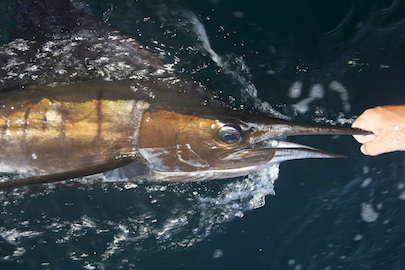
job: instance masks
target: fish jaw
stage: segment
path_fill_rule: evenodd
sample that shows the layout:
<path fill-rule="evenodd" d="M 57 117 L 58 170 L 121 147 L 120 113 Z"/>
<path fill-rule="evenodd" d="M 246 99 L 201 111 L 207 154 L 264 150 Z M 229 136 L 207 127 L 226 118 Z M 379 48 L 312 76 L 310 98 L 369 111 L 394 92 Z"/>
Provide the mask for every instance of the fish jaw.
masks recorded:
<path fill-rule="evenodd" d="M 314 148 L 294 143 L 274 140 L 269 142 L 269 146 L 265 148 L 259 148 L 245 149 L 230 153 L 226 153 L 219 156 L 209 169 L 203 169 L 192 171 L 160 171 L 156 170 L 152 172 L 154 180 L 169 181 L 177 181 L 188 182 L 232 178 L 244 176 L 260 171 L 268 167 L 285 161 L 312 158 L 345 158 L 346 156 L 335 153 Z"/>
<path fill-rule="evenodd" d="M 272 163 L 278 163 L 289 160 L 305 159 L 312 158 L 347 158 L 347 156 L 336 153 L 315 148 L 303 145 L 290 142 L 282 141 L 276 141 L 277 146 L 275 147 L 276 151 L 272 160 Z"/>
<path fill-rule="evenodd" d="M 230 169 L 237 164 L 239 170 L 246 168 L 247 174 L 253 171 L 256 171 L 273 164 L 278 164 L 284 161 L 313 158 L 345 158 L 346 156 L 339 154 L 295 143 L 277 140 L 271 140 L 263 144 L 263 147 L 258 146 L 254 146 L 229 153 L 225 152 L 216 158 L 215 167 L 226 169 Z"/>

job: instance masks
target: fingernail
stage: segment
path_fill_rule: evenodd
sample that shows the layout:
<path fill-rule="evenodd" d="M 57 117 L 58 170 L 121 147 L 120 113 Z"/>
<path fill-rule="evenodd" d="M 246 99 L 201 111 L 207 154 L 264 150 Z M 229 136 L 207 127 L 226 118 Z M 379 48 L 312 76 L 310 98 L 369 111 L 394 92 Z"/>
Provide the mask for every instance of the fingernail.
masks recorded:
<path fill-rule="evenodd" d="M 360 148 L 360 151 L 365 155 L 369 155 L 369 154 L 366 150 L 364 145 L 363 144 Z"/>

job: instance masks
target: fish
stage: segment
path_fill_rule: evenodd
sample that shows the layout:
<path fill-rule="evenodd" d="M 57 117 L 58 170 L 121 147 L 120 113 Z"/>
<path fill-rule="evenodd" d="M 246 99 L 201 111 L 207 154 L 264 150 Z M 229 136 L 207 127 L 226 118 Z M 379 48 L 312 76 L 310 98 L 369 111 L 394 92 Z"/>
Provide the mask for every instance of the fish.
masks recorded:
<path fill-rule="evenodd" d="M 69 16 L 74 18 L 65 29 L 59 25 L 58 31 L 64 33 L 66 38 L 50 35 L 54 40 L 73 40 L 78 43 L 98 42 L 111 47 L 126 45 L 133 55 L 119 54 L 119 59 L 127 55 L 131 72 L 124 79 L 93 75 L 85 79 L 74 77 L 73 69 L 68 65 L 65 70 L 70 81 L 60 82 L 58 76 L 31 77 L 22 82 L 21 75 L 4 82 L 0 94 L 0 172 L 17 175 L 17 179 L 0 182 L 0 189 L 10 188 L 55 182 L 94 175 L 101 175 L 107 179 L 148 179 L 158 181 L 179 181 L 184 182 L 223 179 L 244 176 L 284 161 L 308 158 L 338 158 L 342 155 L 282 140 L 287 136 L 298 135 L 345 135 L 368 134 L 363 130 L 337 126 L 327 126 L 310 123 L 302 123 L 273 117 L 269 115 L 240 109 L 230 105 L 217 93 L 198 81 L 181 75 L 168 68 L 134 39 L 123 36 L 90 15 L 71 6 L 70 2 L 57 0 L 65 6 Z M 35 20 L 45 20 L 44 9 L 49 14 L 61 8 L 52 1 L 46 0 L 31 1 L 19 0 L 20 12 L 17 16 L 25 22 Z M 22 40 L 36 49 L 34 54 L 39 55 L 50 42 L 45 30 L 53 29 L 51 24 L 43 22 L 35 25 L 44 25 L 37 29 L 34 42 Z M 91 34 L 83 31 L 83 25 L 87 27 L 102 27 L 94 39 L 94 30 Z M 78 38 L 76 29 L 78 25 L 87 38 L 83 39 Z M 15 57 L 27 57 L 28 49 Z M 55 59 L 42 57 L 46 63 Z M 54 14 L 51 21 L 65 21 L 57 20 Z M 48 41 L 38 41 L 47 36 Z M 80 63 L 74 66 L 80 71 Z"/>

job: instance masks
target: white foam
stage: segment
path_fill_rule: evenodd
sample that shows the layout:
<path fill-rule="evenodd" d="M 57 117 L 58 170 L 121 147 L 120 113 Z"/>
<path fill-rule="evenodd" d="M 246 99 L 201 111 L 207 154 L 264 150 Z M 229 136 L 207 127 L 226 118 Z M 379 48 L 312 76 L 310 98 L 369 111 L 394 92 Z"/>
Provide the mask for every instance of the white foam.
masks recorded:
<path fill-rule="evenodd" d="M 223 255 L 223 250 L 221 249 L 216 249 L 214 252 L 213 256 L 211 257 L 214 258 L 221 258 Z"/>
<path fill-rule="evenodd" d="M 298 112 L 299 113 L 303 114 L 307 112 L 309 109 L 309 104 L 314 100 L 311 98 L 306 98 L 297 103 L 292 105 Z"/>
<path fill-rule="evenodd" d="M 398 198 L 401 200 L 405 200 L 405 190 L 403 191 L 402 191 Z"/>
<path fill-rule="evenodd" d="M 16 257 L 19 257 L 25 254 L 26 250 L 24 247 L 18 246 L 22 243 L 22 238 L 33 238 L 42 235 L 42 233 L 34 231 L 21 231 L 14 228 L 10 230 L 6 230 L 4 227 L 0 227 L 0 234 L 1 238 L 8 242 L 9 244 L 13 245 L 15 249 L 11 254 L 12 255 L 6 255 L 1 258 L 4 260 L 11 260 Z"/>
<path fill-rule="evenodd" d="M 192 30 L 202 44 L 204 49 L 207 51 L 211 58 L 218 66 L 222 67 L 223 65 L 222 61 L 220 57 L 211 47 L 211 45 L 206 31 L 203 25 L 194 13 L 190 11 L 184 11 L 183 13 L 185 17 L 189 20 L 192 26 Z"/>
<path fill-rule="evenodd" d="M 359 234 L 355 235 L 353 239 L 354 241 L 358 241 L 362 240 L 364 236 L 362 234 Z"/>
<path fill-rule="evenodd" d="M 379 215 L 379 213 L 375 211 L 372 205 L 373 204 L 366 203 L 362 203 L 361 206 L 361 216 L 362 220 L 369 223 L 374 222 L 378 219 Z"/>
<path fill-rule="evenodd" d="M 288 96 L 293 99 L 298 98 L 301 96 L 303 84 L 301 83 L 303 82 L 297 81 L 293 83 L 292 83 L 288 90 Z"/>
<path fill-rule="evenodd" d="M 372 182 L 372 178 L 367 178 L 365 179 L 364 179 L 361 185 L 362 188 L 366 187 Z"/>
<path fill-rule="evenodd" d="M 278 178 L 279 170 L 279 165 L 275 164 L 258 172 L 250 174 L 245 178 L 241 180 L 232 182 L 230 183 L 222 189 L 220 194 L 216 197 L 200 198 L 199 200 L 203 203 L 201 207 L 205 208 L 204 205 L 209 204 L 206 206 L 211 208 L 214 204 L 216 207 L 221 206 L 222 210 L 228 213 L 225 217 L 230 217 L 241 216 L 241 212 L 258 208 L 264 206 L 265 202 L 265 196 L 270 194 L 274 195 L 274 181 Z M 238 204 L 235 205 L 236 202 L 243 202 Z"/>
<path fill-rule="evenodd" d="M 320 84 L 315 84 L 311 86 L 309 94 L 309 97 L 316 99 L 322 99 L 324 96 L 324 89 L 322 85 Z"/>
<path fill-rule="evenodd" d="M 9 43 L 9 46 L 14 49 L 21 51 L 28 51 L 30 48 L 29 43 L 31 42 L 21 39 L 22 38 L 18 38 L 13 41 Z"/>
<path fill-rule="evenodd" d="M 294 259 L 290 259 L 286 262 L 288 263 L 286 264 L 290 266 L 295 264 L 295 260 Z"/>
<path fill-rule="evenodd" d="M 240 18 L 244 16 L 245 14 L 245 12 L 241 11 L 235 11 L 231 13 L 233 14 L 232 15 L 236 18 Z"/>
<path fill-rule="evenodd" d="M 346 113 L 350 112 L 351 106 L 349 102 L 349 94 L 347 89 L 339 82 L 335 80 L 334 80 L 330 82 L 329 87 L 332 91 L 336 91 L 338 93 L 342 103 L 343 109 Z"/>
<path fill-rule="evenodd" d="M 324 90 L 322 85 L 320 84 L 315 84 L 313 85 L 312 85 L 310 90 L 309 92 L 309 96 L 306 98 L 295 104 L 293 104 L 293 106 L 298 112 L 302 114 L 306 113 L 309 109 L 309 104 L 315 100 L 316 99 L 322 99 L 324 96 Z"/>

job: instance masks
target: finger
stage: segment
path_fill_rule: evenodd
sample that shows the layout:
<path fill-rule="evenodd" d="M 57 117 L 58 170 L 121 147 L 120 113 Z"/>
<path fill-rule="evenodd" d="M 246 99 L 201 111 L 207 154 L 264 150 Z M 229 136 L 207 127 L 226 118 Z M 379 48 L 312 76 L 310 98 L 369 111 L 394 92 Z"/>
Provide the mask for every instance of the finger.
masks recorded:
<path fill-rule="evenodd" d="M 373 144 L 369 144 L 365 143 L 367 144 L 363 144 L 360 149 L 361 151 L 364 155 L 375 156 L 388 152 L 381 149 L 382 148 L 377 147 Z"/>
<path fill-rule="evenodd" d="M 392 146 L 389 144 L 387 144 L 386 138 L 385 134 L 382 134 L 373 140 L 368 142 L 364 143 L 361 150 L 364 153 L 371 156 L 376 156 L 385 153 L 390 152 L 394 150 Z"/>
<path fill-rule="evenodd" d="M 353 135 L 353 136 L 358 142 L 363 144 L 374 140 L 378 137 L 374 134 L 369 134 L 367 135 Z"/>
<path fill-rule="evenodd" d="M 353 122 L 351 127 L 353 128 L 357 128 L 369 131 L 371 131 L 371 130 L 368 124 L 367 125 L 366 117 L 365 117 L 362 115 L 359 117 Z"/>
<path fill-rule="evenodd" d="M 363 145 L 360 147 L 360 151 L 365 155 L 369 155 L 369 153 L 368 153 L 366 148 L 365 145 Z"/>

